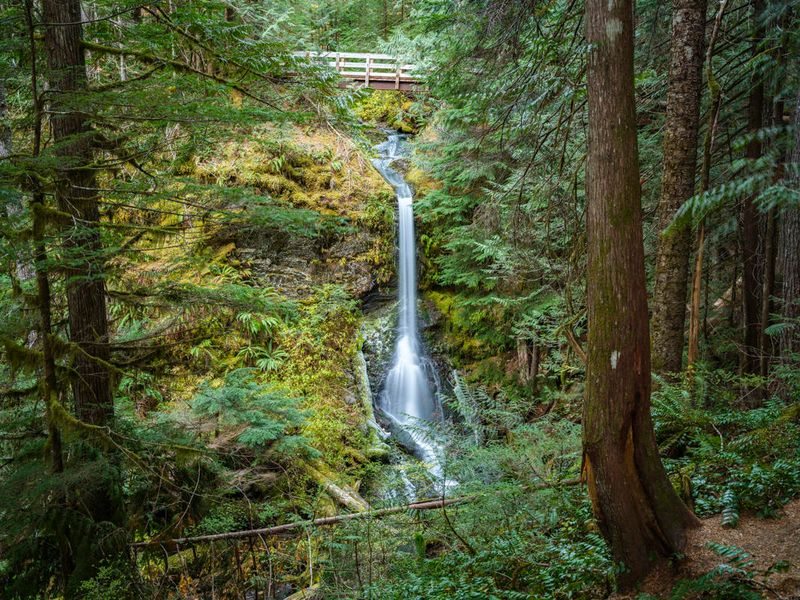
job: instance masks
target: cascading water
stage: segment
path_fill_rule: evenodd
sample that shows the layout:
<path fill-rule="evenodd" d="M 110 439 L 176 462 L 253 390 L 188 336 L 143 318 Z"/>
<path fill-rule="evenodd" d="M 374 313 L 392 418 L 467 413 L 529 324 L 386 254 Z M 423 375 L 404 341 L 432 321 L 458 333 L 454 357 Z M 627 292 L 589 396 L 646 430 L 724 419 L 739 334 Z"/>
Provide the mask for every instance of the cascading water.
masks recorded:
<path fill-rule="evenodd" d="M 429 359 L 425 356 L 419 335 L 417 320 L 416 252 L 412 201 L 413 197 L 412 191 L 401 174 L 390 167 L 391 163 L 404 155 L 404 136 L 393 134 L 386 141 L 377 147 L 381 157 L 373 160 L 374 166 L 394 189 L 398 203 L 399 245 L 398 276 L 398 301 L 399 309 L 396 346 L 392 365 L 387 375 L 383 391 L 379 399 L 379 408 L 391 424 L 392 428 L 402 443 L 428 464 L 432 474 L 439 480 L 443 479 L 442 458 L 442 447 L 431 424 L 442 418 L 441 407 L 435 392 L 436 385 L 435 372 Z"/>

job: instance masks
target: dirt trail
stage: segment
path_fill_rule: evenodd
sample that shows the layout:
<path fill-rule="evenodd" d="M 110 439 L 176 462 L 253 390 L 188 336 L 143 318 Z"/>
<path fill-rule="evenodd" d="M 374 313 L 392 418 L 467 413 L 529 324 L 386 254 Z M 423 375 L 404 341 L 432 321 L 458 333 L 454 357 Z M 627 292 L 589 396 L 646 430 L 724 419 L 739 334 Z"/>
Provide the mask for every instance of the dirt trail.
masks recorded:
<path fill-rule="evenodd" d="M 778 519 L 763 519 L 753 516 L 743 515 L 736 529 L 722 527 L 720 515 L 703 520 L 703 526 L 691 532 L 686 552 L 687 558 L 674 569 L 666 566 L 658 569 L 646 580 L 641 591 L 662 598 L 669 598 L 672 587 L 680 579 L 693 579 L 708 572 L 726 560 L 707 547 L 709 542 L 738 547 L 748 553 L 753 564 L 752 570 L 759 574 L 756 578 L 756 588 L 765 598 L 779 600 L 800 600 L 800 499 L 784 506 Z M 781 561 L 788 562 L 788 569 L 765 576 L 766 571 Z M 611 596 L 615 600 L 624 600 L 628 598 L 635 598 L 637 594 L 629 596 L 617 595 Z"/>

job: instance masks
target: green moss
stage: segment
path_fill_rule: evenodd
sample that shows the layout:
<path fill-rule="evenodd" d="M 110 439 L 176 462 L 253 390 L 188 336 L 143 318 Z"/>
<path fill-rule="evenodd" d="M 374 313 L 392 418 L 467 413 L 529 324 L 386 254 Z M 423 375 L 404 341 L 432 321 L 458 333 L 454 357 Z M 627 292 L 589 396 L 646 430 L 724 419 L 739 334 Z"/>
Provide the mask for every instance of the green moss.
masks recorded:
<path fill-rule="evenodd" d="M 436 309 L 444 319 L 444 327 L 442 339 L 453 359 L 462 364 L 483 358 L 489 349 L 487 344 L 475 335 L 475 317 L 477 313 L 459 304 L 459 298 L 458 294 L 442 290 L 426 292 L 426 298 L 432 301 Z"/>
<path fill-rule="evenodd" d="M 358 102 L 354 108 L 354 112 L 362 121 L 382 125 L 387 125 L 400 132 L 412 134 L 418 132 L 425 122 L 423 106 L 408 99 L 402 92 L 391 90 L 371 90 L 365 97 Z"/>

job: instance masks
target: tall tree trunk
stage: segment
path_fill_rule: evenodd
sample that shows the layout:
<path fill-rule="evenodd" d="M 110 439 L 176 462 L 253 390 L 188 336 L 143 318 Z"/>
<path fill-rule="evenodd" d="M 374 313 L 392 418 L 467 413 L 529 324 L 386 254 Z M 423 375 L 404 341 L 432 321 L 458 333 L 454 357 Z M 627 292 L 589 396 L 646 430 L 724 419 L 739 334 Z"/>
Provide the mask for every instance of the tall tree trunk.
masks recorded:
<path fill-rule="evenodd" d="M 650 412 L 650 352 L 641 211 L 641 196 L 633 80 L 633 6 L 631 1 L 586 0 L 587 38 L 591 48 L 588 66 L 589 138 L 587 172 L 588 287 L 587 306 L 589 320 L 587 386 L 583 423 L 584 455 L 590 496 L 601 530 L 611 545 L 613 556 L 627 569 L 618 577 L 622 589 L 630 588 L 649 571 L 655 559 L 669 556 L 685 547 L 685 530 L 698 522 L 673 490 L 658 454 Z"/>
<path fill-rule="evenodd" d="M 0 80 L 0 160 L 8 158 L 12 154 L 13 144 L 12 131 L 8 119 L 8 111 L 6 90 L 4 81 Z M 13 270 L 12 285 L 17 293 L 22 293 L 21 284 L 35 276 L 33 264 L 27 255 L 27 249 L 24 245 L 20 247 L 14 262 L 15 266 Z M 18 202 L 11 202 L 6 205 L 6 214 L 13 219 L 23 211 L 23 200 L 20 194 Z M 28 345 L 32 346 L 36 341 L 35 331 L 28 334 Z"/>
<path fill-rule="evenodd" d="M 710 104 L 705 138 L 700 180 L 700 193 L 705 192 L 709 189 L 711 160 L 714 147 L 716 130 L 721 104 L 721 88 L 715 77 L 713 67 L 713 61 L 716 42 L 727 6 L 727 0 L 721 0 L 714 22 L 708 45 L 706 57 L 706 77 L 709 90 Z M 690 384 L 693 390 L 692 370 L 699 357 L 700 312 L 703 263 L 704 259 L 705 225 L 704 219 L 698 224 L 695 258 L 692 273 L 692 284 L 689 319 L 689 333 L 687 357 L 687 371 L 689 375 Z"/>
<path fill-rule="evenodd" d="M 673 7 L 671 57 L 667 103 L 667 114 L 663 146 L 664 164 L 658 214 L 659 230 L 663 232 L 670 224 L 680 206 L 694 194 L 701 91 L 706 10 L 706 0 L 675 0 Z M 690 253 L 691 231 L 688 227 L 682 227 L 669 234 L 662 233 L 659 241 L 653 297 L 652 342 L 653 369 L 659 373 L 680 371 L 682 366 L 689 257 Z"/>
<path fill-rule="evenodd" d="M 12 134 L 11 129 L 7 122 L 7 106 L 5 86 L 5 82 L 0 79 L 0 158 L 6 158 L 11 154 L 12 148 Z"/>
<path fill-rule="evenodd" d="M 780 265 L 782 274 L 781 309 L 782 322 L 787 324 L 782 330 L 780 336 L 780 350 L 782 362 L 794 362 L 797 358 L 794 354 L 800 353 L 800 249 L 800 207 L 792 206 L 786 208 L 781 215 L 780 240 Z M 800 167 L 800 93 L 798 93 L 795 106 L 794 119 L 795 144 L 791 158 L 793 169 L 793 186 L 800 189 L 800 175 L 798 171 Z"/>
<path fill-rule="evenodd" d="M 746 373 L 756 373 L 759 367 L 759 346 L 761 326 L 761 288 L 763 266 L 759 250 L 760 238 L 760 218 L 752 196 L 748 196 L 742 203 L 741 218 L 741 241 L 743 256 L 743 334 L 742 371 Z M 747 157 L 752 160 L 760 158 L 762 150 L 761 145 L 755 134 L 763 125 L 764 89 L 763 79 L 760 73 L 755 73 L 749 97 L 748 110 L 748 131 L 753 136 L 747 146 Z M 764 7 L 764 0 L 753 0 L 753 56 L 758 53 L 763 31 L 760 23 Z"/>
<path fill-rule="evenodd" d="M 32 222 L 33 262 L 37 285 L 37 306 L 40 318 L 39 335 L 42 347 L 43 360 L 45 420 L 48 432 L 52 472 L 61 473 L 64 469 L 61 436 L 52 414 L 52 403 L 58 399 L 58 385 L 52 336 L 51 294 L 48 273 L 46 269 L 47 255 L 45 243 L 45 224 L 41 216 L 44 205 L 44 196 L 36 183 L 29 203 Z M 34 116 L 33 157 L 38 158 L 41 151 L 43 120 L 42 100 L 39 93 L 36 44 L 32 0 L 26 0 L 24 5 L 28 36 L 31 67 L 31 93 L 33 101 Z M 62 564 L 68 562 L 62 546 Z"/>
<path fill-rule="evenodd" d="M 779 215 L 775 207 L 770 207 L 767 213 L 764 250 L 764 272 L 761 301 L 760 358 L 760 375 L 765 378 L 769 375 L 771 362 L 779 345 L 773 337 L 768 335 L 766 331 L 775 307 L 773 299 L 776 293 L 776 274 L 779 233 Z M 781 43 L 773 52 L 776 64 L 771 80 L 771 87 L 778 92 L 773 104 L 772 126 L 776 128 L 784 127 L 785 102 L 780 93 L 781 85 L 780 79 L 784 74 L 788 43 L 785 32 L 781 37 Z M 774 181 L 779 184 L 785 176 L 784 170 L 787 152 L 779 157 L 776 167 Z M 786 11 L 778 23 L 783 32 L 790 30 L 790 15 Z"/>
<path fill-rule="evenodd" d="M 760 359 L 760 365 L 759 372 L 762 377 L 767 377 L 769 373 L 770 361 L 772 354 L 771 339 L 766 332 L 772 310 L 772 298 L 775 281 L 776 246 L 777 228 L 777 216 L 774 208 L 770 208 L 767 214 L 767 223 L 765 237 L 764 260 L 764 273 L 761 298 L 761 323 L 759 343 Z"/>
<path fill-rule="evenodd" d="M 74 355 L 72 385 L 76 414 L 79 419 L 94 424 L 105 424 L 113 417 L 113 408 L 108 367 L 109 349 L 101 241 L 98 228 L 99 213 L 95 190 L 94 172 L 87 167 L 93 154 L 89 128 L 82 113 L 76 108 L 78 95 L 87 89 L 85 58 L 82 44 L 81 8 L 79 0 L 42 0 L 45 24 L 45 42 L 51 94 L 51 112 L 50 123 L 56 152 L 63 158 L 56 189 L 56 198 L 60 210 L 73 216 L 73 224 L 65 234 L 65 267 L 69 316 L 70 339 L 80 348 Z"/>

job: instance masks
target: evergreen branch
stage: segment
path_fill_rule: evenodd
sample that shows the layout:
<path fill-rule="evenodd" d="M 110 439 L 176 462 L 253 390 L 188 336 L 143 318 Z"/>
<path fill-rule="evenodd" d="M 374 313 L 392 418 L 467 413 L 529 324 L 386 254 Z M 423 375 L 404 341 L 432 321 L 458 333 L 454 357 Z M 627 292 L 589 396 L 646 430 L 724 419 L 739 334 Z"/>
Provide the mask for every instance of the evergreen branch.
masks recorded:
<path fill-rule="evenodd" d="M 162 58 L 148 52 L 138 51 L 125 48 L 117 48 L 100 44 L 86 40 L 82 40 L 82 46 L 89 50 L 119 56 L 132 56 L 147 64 L 168 65 L 178 71 L 193 74 L 213 81 L 236 91 L 247 97 L 283 113 L 284 111 L 269 101 L 254 94 L 244 87 L 214 73 L 206 73 L 183 62 L 173 59 Z"/>
<path fill-rule="evenodd" d="M 157 13 L 149 8 L 145 7 L 144 10 L 152 16 L 159 22 L 165 24 L 168 28 L 189 40 L 197 46 L 223 62 L 229 63 L 246 72 L 270 83 L 277 83 L 280 81 L 275 78 L 264 75 L 245 65 L 229 57 L 225 57 L 194 35 L 177 25 L 161 7 L 156 4 L 155 9 Z"/>
<path fill-rule="evenodd" d="M 163 67 L 165 65 L 155 65 L 154 67 L 137 76 L 96 87 L 92 91 L 99 92 L 104 92 L 111 91 L 131 83 L 144 80 L 150 77 Z"/>

